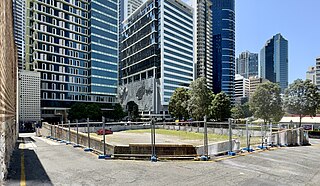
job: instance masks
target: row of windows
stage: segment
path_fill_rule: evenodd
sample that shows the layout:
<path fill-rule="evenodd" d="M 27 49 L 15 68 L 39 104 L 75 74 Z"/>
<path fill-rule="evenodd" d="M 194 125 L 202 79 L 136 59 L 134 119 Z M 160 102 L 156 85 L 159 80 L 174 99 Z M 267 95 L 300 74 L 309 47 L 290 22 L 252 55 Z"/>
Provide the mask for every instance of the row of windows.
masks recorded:
<path fill-rule="evenodd" d="M 191 77 L 193 77 L 193 74 L 192 73 L 188 73 L 183 71 L 170 68 L 166 67 L 164 67 L 164 71 L 170 72 L 183 75 Z"/>
<path fill-rule="evenodd" d="M 186 67 L 178 64 L 173 63 L 166 61 L 164 61 L 164 64 L 169 66 L 178 68 L 179 69 L 187 70 L 191 72 L 193 71 L 193 68 Z"/>
<path fill-rule="evenodd" d="M 174 49 L 178 51 L 182 52 L 189 55 L 193 55 L 193 52 L 188 51 L 184 49 L 182 49 L 176 46 L 172 45 L 168 43 L 164 43 L 164 46 L 166 46 L 170 48 L 170 49 Z"/>
<path fill-rule="evenodd" d="M 165 79 L 166 78 L 170 78 L 174 80 L 178 80 L 190 82 L 194 79 L 190 78 L 187 78 L 178 76 L 165 73 L 164 74 Z"/>
<path fill-rule="evenodd" d="M 190 63 L 192 64 L 193 62 L 193 58 L 192 57 L 188 57 L 185 55 L 175 52 L 171 50 L 169 49 L 171 48 L 165 48 L 165 52 L 166 52 L 175 56 L 179 57 L 188 61 L 190 61 L 190 62 L 191 63 L 183 62 L 186 64 L 189 64 L 190 66 Z"/>
<path fill-rule="evenodd" d="M 167 30 L 164 30 L 164 33 L 175 38 L 179 41 L 182 41 L 188 44 L 193 45 L 193 42 L 189 40 L 183 38 L 172 33 Z"/>

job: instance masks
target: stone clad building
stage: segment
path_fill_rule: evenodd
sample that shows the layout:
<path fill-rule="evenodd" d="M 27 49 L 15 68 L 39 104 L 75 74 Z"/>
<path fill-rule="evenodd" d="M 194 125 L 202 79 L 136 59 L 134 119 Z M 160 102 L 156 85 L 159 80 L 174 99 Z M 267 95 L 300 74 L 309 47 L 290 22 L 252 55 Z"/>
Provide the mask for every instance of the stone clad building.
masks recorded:
<path fill-rule="evenodd" d="M 7 168 L 10 160 L 10 156 L 14 148 L 17 137 L 16 112 L 16 96 L 17 86 L 16 82 L 17 72 L 17 56 L 16 54 L 17 50 L 14 42 L 13 25 L 12 4 L 12 0 L 1 0 L 0 3 L 0 119 L 1 123 L 0 128 L 0 168 L 1 172 L 0 177 L 0 185 L 2 185 L 2 182 L 7 173 Z"/>

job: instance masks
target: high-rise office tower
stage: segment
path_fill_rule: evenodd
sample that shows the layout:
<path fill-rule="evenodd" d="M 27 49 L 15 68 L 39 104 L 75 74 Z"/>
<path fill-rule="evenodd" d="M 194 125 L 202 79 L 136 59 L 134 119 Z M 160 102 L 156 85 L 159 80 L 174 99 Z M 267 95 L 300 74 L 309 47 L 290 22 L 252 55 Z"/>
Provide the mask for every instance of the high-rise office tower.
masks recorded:
<path fill-rule="evenodd" d="M 215 93 L 224 92 L 232 98 L 234 94 L 234 87 L 235 65 L 235 0 L 212 0 L 212 14 L 213 24 L 212 23 L 213 32 L 213 89 Z"/>
<path fill-rule="evenodd" d="M 236 74 L 235 77 L 235 95 L 234 97 L 236 102 L 240 104 L 242 104 L 248 100 L 249 94 L 250 83 L 249 79 L 248 79 L 244 77 L 239 74 Z"/>
<path fill-rule="evenodd" d="M 316 84 L 319 90 L 320 90 L 320 57 L 316 58 Z"/>
<path fill-rule="evenodd" d="M 31 71 L 20 71 L 19 74 L 19 123 L 33 122 L 41 122 L 41 116 L 40 101 L 41 96 L 40 89 L 41 83 L 40 74 L 39 72 Z"/>
<path fill-rule="evenodd" d="M 272 82 L 277 83 L 280 85 L 281 90 L 282 94 L 284 91 L 288 86 L 288 41 L 280 34 L 276 34 L 276 35 L 266 42 L 265 46 L 261 49 L 260 56 L 260 69 L 259 76 L 263 78 L 267 79 Z"/>
<path fill-rule="evenodd" d="M 189 6 L 180 0 L 147 0 L 139 9 L 128 17 L 123 23 L 123 28 L 121 44 L 120 81 L 121 85 L 119 89 L 119 102 L 130 110 L 132 104 L 142 113 L 142 117 L 146 112 L 149 116 L 158 114 L 163 115 L 168 114 L 168 106 L 170 98 L 176 88 L 181 87 L 188 87 L 190 83 L 194 80 L 194 51 L 193 8 Z"/>
<path fill-rule="evenodd" d="M 26 22 L 27 26 L 26 37 L 26 69 L 41 72 L 41 100 L 42 118 L 47 118 L 53 121 L 60 121 L 65 115 L 66 111 L 73 104 L 77 102 L 115 103 L 116 99 L 118 79 L 118 30 L 119 26 L 118 13 L 119 0 L 75 0 L 63 1 L 49 0 L 45 1 L 41 0 L 27 0 L 27 17 Z"/>
<path fill-rule="evenodd" d="M 142 5 L 143 1 L 144 0 L 119 0 L 120 2 L 120 22 L 122 22 L 124 20 L 134 12 L 138 7 Z"/>
<path fill-rule="evenodd" d="M 257 53 L 252 53 L 248 51 L 244 52 L 242 52 L 236 60 L 236 74 L 239 74 L 245 78 L 253 77 L 258 75 L 258 68 L 259 64 L 258 55 Z"/>
<path fill-rule="evenodd" d="M 316 67 L 312 66 L 313 67 L 309 67 L 307 72 L 306 73 L 306 80 L 310 80 L 312 83 L 312 84 L 316 85 Z"/>
<path fill-rule="evenodd" d="M 193 5 L 196 15 L 195 14 L 196 22 L 195 27 L 196 31 L 195 32 L 197 41 L 195 42 L 197 65 L 197 77 L 205 77 L 207 81 L 208 88 L 213 91 L 213 84 L 212 57 L 212 12 L 211 8 L 212 4 L 211 0 L 196 0 Z"/>
<path fill-rule="evenodd" d="M 15 42 L 17 47 L 18 63 L 18 68 L 19 70 L 23 70 L 24 69 L 24 65 L 25 45 L 25 37 L 24 39 L 25 33 L 25 1 L 27 0 L 13 0 L 13 12 L 14 28 L 14 32 Z"/>

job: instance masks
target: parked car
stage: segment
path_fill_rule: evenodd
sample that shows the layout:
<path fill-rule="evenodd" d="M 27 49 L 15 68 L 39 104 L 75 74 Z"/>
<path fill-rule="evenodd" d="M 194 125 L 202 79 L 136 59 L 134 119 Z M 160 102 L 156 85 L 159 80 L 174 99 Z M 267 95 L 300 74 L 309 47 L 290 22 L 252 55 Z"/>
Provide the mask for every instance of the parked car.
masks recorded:
<path fill-rule="evenodd" d="M 103 129 L 99 129 L 99 131 L 98 129 L 96 133 L 98 134 L 96 135 L 103 135 L 104 131 L 103 133 Z M 107 129 L 105 129 L 105 133 L 106 135 L 110 134 L 114 134 L 113 133 L 111 130 Z"/>

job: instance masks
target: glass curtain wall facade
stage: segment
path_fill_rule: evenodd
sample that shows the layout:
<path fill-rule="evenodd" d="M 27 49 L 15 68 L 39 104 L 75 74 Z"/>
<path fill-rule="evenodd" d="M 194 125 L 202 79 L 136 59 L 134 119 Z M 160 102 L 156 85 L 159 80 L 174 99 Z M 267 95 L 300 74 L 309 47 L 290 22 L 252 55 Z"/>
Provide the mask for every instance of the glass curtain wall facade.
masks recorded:
<path fill-rule="evenodd" d="M 261 49 L 260 56 L 260 77 L 267 79 L 272 82 L 277 83 L 280 85 L 281 90 L 282 94 L 284 91 L 288 86 L 288 41 L 280 34 L 278 34 L 266 42 L 265 46 Z"/>
<path fill-rule="evenodd" d="M 167 0 L 147 0 L 143 5 L 123 22 L 123 31 L 121 34 L 121 50 L 120 77 L 121 89 L 119 92 L 120 101 L 124 107 L 130 99 L 134 101 L 138 106 L 140 112 L 153 112 L 153 114 L 163 114 L 167 113 L 167 108 L 171 96 L 175 89 L 179 87 L 188 87 L 191 82 L 194 78 L 193 37 L 193 9 L 181 1 Z"/>
<path fill-rule="evenodd" d="M 18 60 L 18 68 L 19 70 L 23 70 L 24 69 L 24 65 L 25 45 L 25 38 L 24 40 L 25 32 L 25 0 L 13 0 L 13 8 L 14 28 L 14 32 L 15 42 L 17 46 Z"/>
<path fill-rule="evenodd" d="M 213 25 L 212 23 L 213 37 L 213 89 L 215 93 L 224 92 L 232 98 L 233 98 L 234 94 L 235 63 L 235 0 L 212 0 L 212 13 Z"/>
<path fill-rule="evenodd" d="M 64 112 L 76 102 L 114 103 L 117 90 L 118 48 L 118 0 L 68 0 L 64 1 L 48 0 L 26 0 L 27 7 L 26 22 L 27 26 L 26 35 L 26 70 L 39 71 L 41 74 L 41 101 L 42 117 L 57 117 L 57 110 Z"/>
<path fill-rule="evenodd" d="M 244 52 L 242 52 L 239 56 L 236 61 L 236 74 L 239 74 L 245 78 L 253 77 L 258 75 L 258 68 L 259 64 L 258 55 L 257 53 L 252 53 L 248 51 Z"/>

